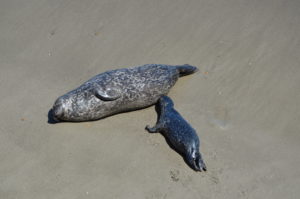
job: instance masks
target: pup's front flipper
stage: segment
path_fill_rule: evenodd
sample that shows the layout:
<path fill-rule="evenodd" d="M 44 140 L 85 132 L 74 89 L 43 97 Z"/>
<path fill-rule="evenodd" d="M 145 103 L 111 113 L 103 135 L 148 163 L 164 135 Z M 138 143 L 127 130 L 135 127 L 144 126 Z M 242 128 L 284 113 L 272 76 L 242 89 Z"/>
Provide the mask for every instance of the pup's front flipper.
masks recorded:
<path fill-rule="evenodd" d="M 157 133 L 161 130 L 161 126 L 157 124 L 158 125 L 156 125 L 153 127 L 152 128 L 148 125 L 144 128 L 150 133 Z"/>

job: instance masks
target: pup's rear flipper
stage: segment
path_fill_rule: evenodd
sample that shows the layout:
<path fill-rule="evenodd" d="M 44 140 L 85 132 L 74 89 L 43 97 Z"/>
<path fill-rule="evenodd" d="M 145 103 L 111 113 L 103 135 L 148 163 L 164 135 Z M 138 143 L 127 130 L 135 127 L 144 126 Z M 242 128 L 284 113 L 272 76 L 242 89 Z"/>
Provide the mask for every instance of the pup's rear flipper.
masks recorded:
<path fill-rule="evenodd" d="M 176 66 L 178 71 L 179 71 L 180 78 L 182 76 L 183 76 L 192 74 L 198 71 L 198 68 L 194 66 L 192 66 L 188 64 L 183 64 L 185 65 L 180 65 Z"/>
<path fill-rule="evenodd" d="M 189 166 L 196 171 L 206 171 L 207 169 L 205 164 L 202 158 L 200 153 L 198 153 L 197 152 L 196 157 L 193 158 L 191 154 L 186 154 L 184 157 Z"/>

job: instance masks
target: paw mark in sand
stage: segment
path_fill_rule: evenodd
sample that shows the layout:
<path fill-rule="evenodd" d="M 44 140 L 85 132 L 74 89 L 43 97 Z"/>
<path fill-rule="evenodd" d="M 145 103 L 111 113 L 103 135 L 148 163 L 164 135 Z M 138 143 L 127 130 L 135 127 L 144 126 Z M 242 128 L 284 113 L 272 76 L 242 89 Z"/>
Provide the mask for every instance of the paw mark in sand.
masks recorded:
<path fill-rule="evenodd" d="M 86 123 L 85 126 L 89 128 L 90 127 L 92 126 L 91 123 Z"/>
<path fill-rule="evenodd" d="M 100 32 L 94 32 L 94 36 L 99 36 L 100 34 Z"/>
<path fill-rule="evenodd" d="M 174 171 L 170 171 L 170 176 L 172 180 L 172 181 L 176 182 L 179 181 L 179 171 L 177 170 L 172 170 Z"/>
<path fill-rule="evenodd" d="M 164 194 L 155 192 L 150 195 L 145 197 L 147 198 L 145 199 L 165 199 L 167 196 L 167 194 Z"/>
<path fill-rule="evenodd" d="M 218 184 L 219 183 L 219 179 L 215 176 L 211 176 L 211 180 L 213 183 Z"/>

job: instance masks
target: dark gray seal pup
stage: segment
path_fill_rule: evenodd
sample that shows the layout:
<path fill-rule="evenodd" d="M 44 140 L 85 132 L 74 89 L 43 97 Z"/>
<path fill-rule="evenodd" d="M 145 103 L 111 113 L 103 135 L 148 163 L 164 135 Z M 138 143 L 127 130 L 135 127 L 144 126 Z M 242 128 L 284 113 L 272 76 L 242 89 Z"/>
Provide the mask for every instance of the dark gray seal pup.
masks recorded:
<path fill-rule="evenodd" d="M 146 126 L 146 129 L 151 133 L 161 132 L 170 144 L 172 148 L 173 148 L 182 155 L 188 164 L 191 168 L 197 171 L 206 171 L 206 166 L 199 151 L 199 147 L 200 143 L 196 132 L 189 124 L 174 108 L 173 102 L 170 98 L 166 96 L 162 96 L 159 100 L 158 107 L 159 105 L 159 118 L 157 124 L 153 127 Z"/>
<path fill-rule="evenodd" d="M 155 104 L 161 96 L 167 94 L 170 89 L 175 83 L 180 76 L 188 75 L 193 73 L 198 70 L 196 67 L 189 65 L 180 65 L 176 66 L 153 64 L 143 65 L 143 66 L 119 69 L 105 72 L 97 75 L 73 90 L 58 98 L 54 104 L 52 110 L 52 116 L 55 121 L 72 121 L 76 122 L 94 120 L 100 119 L 117 113 L 140 109 Z"/>

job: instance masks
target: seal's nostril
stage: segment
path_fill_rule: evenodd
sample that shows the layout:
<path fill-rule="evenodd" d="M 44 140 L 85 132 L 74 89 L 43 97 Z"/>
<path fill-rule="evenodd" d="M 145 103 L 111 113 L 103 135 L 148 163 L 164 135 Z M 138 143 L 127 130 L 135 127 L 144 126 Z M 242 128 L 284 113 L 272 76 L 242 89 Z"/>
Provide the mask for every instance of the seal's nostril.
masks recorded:
<path fill-rule="evenodd" d="M 58 119 L 54 117 L 54 112 L 52 107 L 48 112 L 48 123 L 51 124 L 55 124 L 59 122 L 61 121 L 59 120 Z"/>

